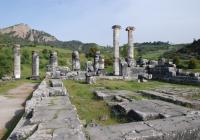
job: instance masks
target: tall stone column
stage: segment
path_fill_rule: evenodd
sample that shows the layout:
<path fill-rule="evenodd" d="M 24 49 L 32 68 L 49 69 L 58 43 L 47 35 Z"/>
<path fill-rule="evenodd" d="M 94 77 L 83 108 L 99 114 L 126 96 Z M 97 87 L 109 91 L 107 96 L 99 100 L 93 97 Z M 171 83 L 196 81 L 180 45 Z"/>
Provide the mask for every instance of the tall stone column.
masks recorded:
<path fill-rule="evenodd" d="M 37 51 L 33 51 L 32 54 L 32 79 L 36 80 L 39 79 L 39 53 Z"/>
<path fill-rule="evenodd" d="M 14 71 L 13 75 L 14 73 L 14 78 L 16 79 L 20 79 L 21 77 L 21 59 L 20 50 L 20 46 L 21 45 L 17 44 L 16 45 L 15 44 L 13 48 L 14 56 Z"/>
<path fill-rule="evenodd" d="M 49 71 L 53 73 L 54 75 L 58 66 L 58 61 L 57 52 L 55 51 L 53 52 L 50 54 L 49 63 L 50 64 L 48 70 Z"/>
<path fill-rule="evenodd" d="M 114 54 L 114 61 L 113 70 L 114 70 L 113 74 L 117 76 L 119 75 L 119 46 L 120 32 L 121 26 L 119 25 L 114 25 L 113 27 L 112 25 L 113 33 L 113 40 Z"/>
<path fill-rule="evenodd" d="M 126 28 L 126 30 L 128 33 L 128 51 L 127 54 L 128 52 L 127 57 L 126 59 L 127 59 L 128 66 L 132 66 L 134 63 L 134 47 L 133 36 L 133 32 L 135 29 L 136 28 L 130 26 Z"/>

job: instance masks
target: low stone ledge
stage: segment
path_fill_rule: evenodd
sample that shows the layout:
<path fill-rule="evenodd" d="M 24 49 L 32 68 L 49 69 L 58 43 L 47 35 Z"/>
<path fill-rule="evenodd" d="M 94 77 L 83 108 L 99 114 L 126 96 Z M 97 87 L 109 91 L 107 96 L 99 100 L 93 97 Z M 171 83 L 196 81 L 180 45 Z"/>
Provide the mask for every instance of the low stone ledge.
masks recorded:
<path fill-rule="evenodd" d="M 200 139 L 200 115 L 198 114 L 194 114 L 192 115 L 169 118 L 143 122 L 136 122 L 117 125 L 108 126 L 104 126 L 88 127 L 87 130 L 89 137 L 90 140 L 196 140 Z"/>
<path fill-rule="evenodd" d="M 51 87 L 63 87 L 63 83 L 62 80 L 58 79 L 51 79 L 50 81 Z"/>
<path fill-rule="evenodd" d="M 23 139 L 34 140 L 50 140 L 48 139 L 57 140 L 65 139 L 70 140 L 85 140 L 85 136 L 82 129 L 82 126 L 78 117 L 75 106 L 71 104 L 67 91 L 63 84 L 61 80 L 53 79 L 52 85 L 53 87 L 49 87 L 47 80 L 43 80 L 36 90 L 33 94 L 32 98 L 26 102 L 25 113 L 18 124 L 9 137 L 8 140 L 19 140 Z"/>
<path fill-rule="evenodd" d="M 189 107 L 196 109 L 200 109 L 200 101 L 196 100 L 189 100 L 182 97 L 175 96 L 173 95 L 169 95 L 153 91 L 142 90 L 138 92 L 142 94 L 145 96 L 149 96 L 153 98 L 158 99 L 165 101 L 170 102 L 175 104 L 184 106 Z"/>
<path fill-rule="evenodd" d="M 191 112 L 192 110 L 181 106 L 175 105 L 171 103 L 166 102 L 157 100 L 139 100 L 141 101 L 123 102 L 113 106 L 112 109 L 112 111 L 119 115 L 124 116 L 130 121 L 145 121 L 150 120 L 167 118 L 169 117 L 184 116 Z"/>

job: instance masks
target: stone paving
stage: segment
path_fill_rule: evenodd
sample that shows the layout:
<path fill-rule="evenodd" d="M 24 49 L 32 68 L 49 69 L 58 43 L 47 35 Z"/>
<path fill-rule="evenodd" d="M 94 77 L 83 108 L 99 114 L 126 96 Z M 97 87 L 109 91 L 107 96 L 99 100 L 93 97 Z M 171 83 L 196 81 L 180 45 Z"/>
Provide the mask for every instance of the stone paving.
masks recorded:
<path fill-rule="evenodd" d="M 148 99 L 142 96 L 151 93 L 158 93 L 163 96 L 165 91 L 163 88 L 161 93 L 157 92 L 162 89 L 156 89 L 157 90 L 135 92 L 123 90 L 110 90 L 99 88 L 92 93 L 99 99 L 105 101 L 115 115 L 127 119 L 128 123 L 106 126 L 101 126 L 97 124 L 89 124 L 83 127 L 79 119 L 75 106 L 71 104 L 68 93 L 61 80 L 59 79 L 46 79 L 41 82 L 36 91 L 34 91 L 32 99 L 26 102 L 25 113 L 20 121 L 8 139 L 9 140 L 19 140 L 23 139 L 34 140 L 86 140 L 191 140 L 196 140 L 200 139 L 200 111 L 194 109 L 181 106 L 169 100 Z M 179 97 L 181 93 L 177 90 L 174 90 L 174 94 L 172 94 L 173 90 L 171 88 L 170 93 L 165 95 Z M 141 99 L 137 100 L 131 97 L 140 95 Z M 189 92 L 188 88 L 185 92 Z M 196 89 L 193 90 L 198 92 Z"/>
<path fill-rule="evenodd" d="M 63 86 L 62 80 L 54 79 L 49 81 L 53 87 L 52 86 L 49 90 L 49 86 L 46 80 L 42 81 L 37 90 L 33 94 L 32 100 L 27 101 L 24 115 L 8 139 L 9 140 L 19 140 L 23 139 L 34 140 L 60 140 L 64 139 L 69 140 L 85 140 L 85 136 L 82 130 L 82 126 L 78 117 L 75 106 L 72 105 L 69 99 L 68 94 L 66 90 Z M 52 88 L 57 94 L 51 94 Z"/>
<path fill-rule="evenodd" d="M 200 138 L 200 132 L 199 134 L 200 126 L 200 115 L 198 114 L 190 114 L 186 116 L 183 116 L 169 118 L 149 121 L 139 122 L 127 123 L 118 125 L 106 126 L 100 126 L 88 127 L 87 129 L 89 137 L 90 135 L 90 140 L 199 140 Z"/>
<path fill-rule="evenodd" d="M 151 90 L 141 90 L 143 91 L 138 91 L 141 93 L 146 96 L 149 96 L 155 99 L 157 99 L 169 102 L 180 105 L 188 107 L 191 107 L 196 109 L 200 109 L 200 101 L 198 100 L 194 100 L 193 98 L 193 100 L 183 97 L 182 97 L 175 92 L 173 93 L 175 94 L 172 94 L 167 92 L 163 93 L 165 92 L 159 92 Z"/>
<path fill-rule="evenodd" d="M 160 100 L 145 99 L 137 100 L 132 99 L 124 101 L 122 100 L 120 101 L 115 97 L 120 96 L 127 99 L 131 97 L 129 96 L 132 94 L 138 95 L 134 92 L 120 90 L 116 91 L 108 90 L 98 90 L 93 93 L 99 98 L 107 102 L 115 102 L 115 104 L 108 104 L 111 108 L 115 115 L 120 115 L 120 118 L 125 117 L 128 119 L 129 123 L 122 124 L 118 125 L 102 126 L 96 125 L 87 127 L 86 130 L 88 134 L 90 140 L 190 140 L 188 139 L 195 140 L 200 139 L 200 132 L 199 134 L 200 126 L 200 112 L 196 110 L 188 108 L 178 105 Z"/>

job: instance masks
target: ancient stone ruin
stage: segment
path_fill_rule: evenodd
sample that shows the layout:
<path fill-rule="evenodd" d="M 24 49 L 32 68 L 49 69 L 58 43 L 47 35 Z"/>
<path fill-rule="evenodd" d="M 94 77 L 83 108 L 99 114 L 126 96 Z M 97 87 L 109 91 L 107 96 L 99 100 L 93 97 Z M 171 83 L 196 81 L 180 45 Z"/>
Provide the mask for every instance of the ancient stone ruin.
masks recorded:
<path fill-rule="evenodd" d="M 62 81 L 58 79 L 44 79 L 38 87 L 33 93 L 33 97 L 29 100 L 26 103 L 25 109 L 25 113 L 16 127 L 11 134 L 8 140 L 20 140 L 24 139 L 33 140 L 48 140 L 52 139 L 59 140 L 86 140 L 84 132 L 83 134 L 82 126 L 78 117 L 75 107 L 70 103 L 69 96 L 67 91 L 63 85 Z"/>
<path fill-rule="evenodd" d="M 39 53 L 35 51 L 33 51 L 32 54 L 32 79 L 35 80 L 39 79 Z"/>
<path fill-rule="evenodd" d="M 135 65 L 134 54 L 134 46 L 133 37 L 133 33 L 132 33 L 135 29 L 136 28 L 129 26 L 131 27 L 127 27 L 126 30 L 128 33 L 128 44 L 129 48 L 128 46 L 128 52 L 127 56 L 126 61 L 127 62 L 129 67 L 134 66 Z"/>
<path fill-rule="evenodd" d="M 14 79 L 20 79 L 21 77 L 21 58 L 20 49 L 20 45 L 16 44 L 16 46 L 15 44 L 13 48 L 14 56 L 14 74 L 13 72 Z"/>
<path fill-rule="evenodd" d="M 41 82 L 37 89 L 33 92 L 32 98 L 26 102 L 25 109 L 25 113 L 7 140 L 20 140 L 24 139 L 33 140 L 50 140 L 48 139 L 58 140 L 118 140 L 196 140 L 200 139 L 200 100 L 193 100 L 191 96 L 200 94 L 200 88 L 190 88 L 186 89 L 180 88 L 168 87 L 161 89 L 158 88 L 154 89 L 142 90 L 133 92 L 133 91 L 122 90 L 94 89 L 94 95 L 95 99 L 101 100 L 108 106 L 113 116 L 127 121 L 124 123 L 114 125 L 102 126 L 94 123 L 83 126 L 80 120 L 75 106 L 71 104 L 68 91 L 64 86 L 62 80 L 73 80 L 84 81 L 88 84 L 95 84 L 97 80 L 101 79 L 116 80 L 127 80 L 131 81 L 136 80 L 139 82 L 146 82 L 151 79 L 179 83 L 191 83 L 200 84 L 200 75 L 196 73 L 183 72 L 181 69 L 177 69 L 175 64 L 168 62 L 163 58 L 158 60 L 148 60 L 140 58 L 137 61 L 134 57 L 133 31 L 136 29 L 130 26 L 126 28 L 128 35 L 128 52 L 126 58 L 120 58 L 119 49 L 120 32 L 121 26 L 115 24 L 112 28 L 113 32 L 114 62 L 113 67 L 113 74 L 111 75 L 105 72 L 104 62 L 104 58 L 100 51 L 96 52 L 93 61 L 87 61 L 85 69 L 81 69 L 80 59 L 78 50 L 72 52 L 72 71 L 67 67 L 63 67 L 59 66 L 57 52 L 52 52 L 49 57 L 49 65 L 47 65 L 47 71 L 45 79 Z M 14 75 L 15 79 L 19 79 L 21 75 L 20 68 L 20 45 L 14 46 Z M 39 79 L 39 52 L 33 51 L 32 56 L 32 79 Z M 143 97 L 139 100 L 133 97 Z"/>
<path fill-rule="evenodd" d="M 121 26 L 117 25 L 115 25 L 112 27 L 113 31 L 113 40 L 114 54 L 114 64 L 113 71 L 114 69 L 113 74 L 113 75 L 118 76 L 119 76 L 119 63 L 120 59 L 119 52 L 119 44 L 120 32 Z"/>
<path fill-rule="evenodd" d="M 94 57 L 93 62 L 91 61 L 86 62 L 85 70 L 81 69 L 80 59 L 79 52 L 74 50 L 72 53 L 72 71 L 67 67 L 60 67 L 58 64 L 58 59 L 57 52 L 52 52 L 49 57 L 49 65 L 47 66 L 47 70 L 49 73 L 49 75 L 55 78 L 67 79 L 80 80 L 85 80 L 88 84 L 95 83 L 96 79 L 107 79 L 112 80 L 116 79 L 121 80 L 136 80 L 139 82 L 146 82 L 151 79 L 177 83 L 191 83 L 200 84 L 200 74 L 198 73 L 185 72 L 182 70 L 176 68 L 176 65 L 171 62 L 168 62 L 163 58 L 157 61 L 155 60 L 149 60 L 140 58 L 137 60 L 135 60 L 134 55 L 134 41 L 133 32 L 135 28 L 131 26 L 127 26 L 126 30 L 128 34 L 128 46 L 127 55 L 125 58 L 121 58 L 119 53 L 120 39 L 120 34 L 121 26 L 119 25 L 112 26 L 113 32 L 113 49 L 114 51 L 113 56 L 114 60 L 113 65 L 113 74 L 111 75 L 105 72 L 104 59 L 103 55 L 98 50 Z M 19 80 L 21 76 L 20 59 L 20 45 L 14 45 L 14 78 Z M 32 57 L 32 79 L 39 79 L 39 56 L 37 52 L 33 52 Z"/>
<path fill-rule="evenodd" d="M 72 71 L 79 71 L 80 69 L 80 63 L 79 52 L 77 51 L 73 51 L 72 54 Z"/>

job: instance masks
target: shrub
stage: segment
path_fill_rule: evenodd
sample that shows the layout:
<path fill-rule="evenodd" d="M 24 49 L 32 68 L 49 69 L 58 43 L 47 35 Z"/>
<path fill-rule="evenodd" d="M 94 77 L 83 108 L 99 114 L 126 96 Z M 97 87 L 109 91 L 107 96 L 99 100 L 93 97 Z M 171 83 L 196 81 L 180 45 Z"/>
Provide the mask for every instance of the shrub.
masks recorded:
<path fill-rule="evenodd" d="M 176 56 L 175 58 L 174 56 L 173 62 L 174 64 L 179 65 L 180 64 L 180 60 L 178 56 Z"/>
<path fill-rule="evenodd" d="M 188 64 L 188 68 L 190 69 L 194 69 L 197 68 L 197 64 L 198 64 L 197 60 L 194 58 L 190 59 L 190 60 Z"/>
<path fill-rule="evenodd" d="M 22 53 L 21 58 L 21 63 L 24 64 L 30 64 L 31 63 L 31 59 L 30 54 L 28 50 L 24 50 Z"/>
<path fill-rule="evenodd" d="M 11 48 L 10 50 L 8 49 L 3 49 L 1 50 L 0 51 L 0 77 L 2 77 L 2 76 L 7 74 L 11 74 L 11 73 L 13 69 L 13 60 Z"/>

